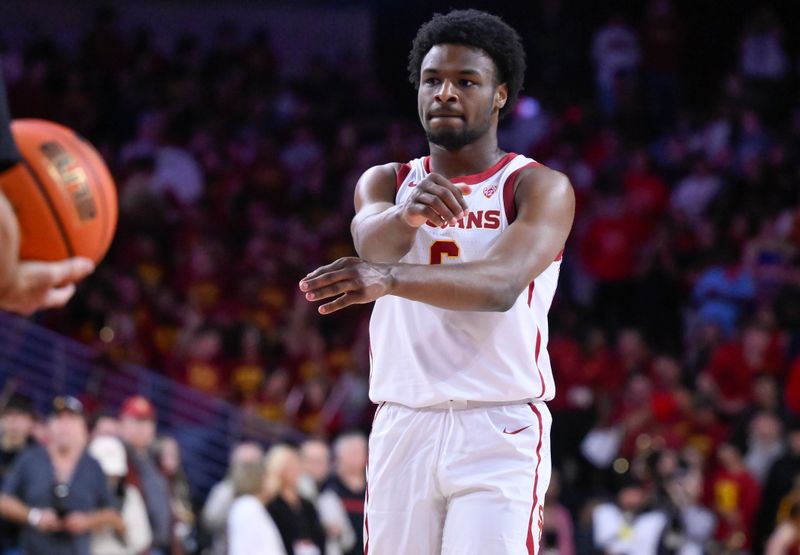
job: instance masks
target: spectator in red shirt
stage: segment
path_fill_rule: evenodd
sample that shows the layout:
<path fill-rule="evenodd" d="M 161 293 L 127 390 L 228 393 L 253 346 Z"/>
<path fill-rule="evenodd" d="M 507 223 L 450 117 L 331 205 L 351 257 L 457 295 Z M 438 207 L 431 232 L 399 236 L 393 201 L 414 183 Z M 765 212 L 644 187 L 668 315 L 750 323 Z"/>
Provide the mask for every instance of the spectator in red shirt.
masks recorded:
<path fill-rule="evenodd" d="M 635 273 L 636 257 L 640 242 L 636 226 L 633 221 L 625 212 L 623 199 L 617 196 L 610 196 L 599 200 L 598 212 L 581 239 L 580 252 L 584 266 L 596 283 L 594 311 L 596 321 L 602 322 L 605 328 L 613 330 L 631 323 L 631 294 Z"/>
<path fill-rule="evenodd" d="M 623 176 L 625 207 L 627 212 L 634 220 L 642 237 L 649 237 L 658 221 L 666 212 L 669 206 L 669 191 L 663 179 L 652 169 L 649 156 L 644 149 L 638 149 L 631 154 L 627 172 Z"/>
<path fill-rule="evenodd" d="M 756 480 L 746 469 L 740 451 L 730 443 L 721 444 L 717 452 L 719 465 L 709 481 L 706 496 L 706 503 L 718 516 L 718 524 L 715 537 L 725 548 L 733 551 L 749 549 L 752 541 L 752 529 L 760 498 L 760 488 Z"/>
<path fill-rule="evenodd" d="M 784 357 L 779 346 L 773 339 L 768 329 L 758 324 L 746 326 L 739 339 L 720 346 L 715 350 L 699 384 L 701 388 L 715 399 L 715 403 L 722 412 L 729 415 L 736 415 L 747 405 L 752 393 L 754 380 L 757 375 L 764 374 L 781 377 L 785 369 Z"/>

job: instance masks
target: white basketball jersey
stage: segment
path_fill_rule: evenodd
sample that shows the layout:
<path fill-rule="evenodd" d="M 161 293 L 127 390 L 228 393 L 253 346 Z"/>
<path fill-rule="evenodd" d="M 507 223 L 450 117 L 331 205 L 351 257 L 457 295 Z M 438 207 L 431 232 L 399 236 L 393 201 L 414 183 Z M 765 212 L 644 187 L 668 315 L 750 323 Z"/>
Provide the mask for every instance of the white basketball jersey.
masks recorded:
<path fill-rule="evenodd" d="M 448 310 L 395 296 L 384 296 L 376 301 L 370 324 L 370 348 L 371 360 L 370 397 L 373 402 L 394 402 L 413 407 L 424 407 L 452 400 L 465 400 L 491 402 L 546 401 L 553 398 L 555 391 L 550 363 L 546 348 L 548 337 L 547 314 L 555 292 L 560 264 L 560 256 L 521 293 L 514 304 L 507 312 L 479 312 Z M 449 264 L 483 259 L 490 248 L 515 218 L 514 187 L 517 176 L 522 169 L 539 163 L 523 156 L 509 153 L 491 168 L 475 175 L 452 178 L 450 182 L 471 185 L 471 192 L 465 196 L 469 213 L 457 226 L 441 228 L 428 224 L 419 227 L 413 246 L 400 262 L 415 264 Z M 416 185 L 430 173 L 430 157 L 423 157 L 403 165 L 398 173 L 396 203 L 403 204 Z"/>

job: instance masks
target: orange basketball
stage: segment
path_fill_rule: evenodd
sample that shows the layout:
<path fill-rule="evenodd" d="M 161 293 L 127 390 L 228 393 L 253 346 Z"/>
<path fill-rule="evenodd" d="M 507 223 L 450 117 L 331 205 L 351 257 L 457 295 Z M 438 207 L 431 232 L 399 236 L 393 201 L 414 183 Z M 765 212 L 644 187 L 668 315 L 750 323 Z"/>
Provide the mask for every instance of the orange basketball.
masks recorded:
<path fill-rule="evenodd" d="M 0 177 L 0 186 L 16 212 L 21 232 L 20 259 L 57 261 L 72 256 L 83 256 L 99 262 L 110 246 L 117 222 L 118 211 L 116 190 L 110 172 L 95 148 L 69 128 L 45 120 L 23 119 L 12 121 L 11 129 L 23 161 Z"/>

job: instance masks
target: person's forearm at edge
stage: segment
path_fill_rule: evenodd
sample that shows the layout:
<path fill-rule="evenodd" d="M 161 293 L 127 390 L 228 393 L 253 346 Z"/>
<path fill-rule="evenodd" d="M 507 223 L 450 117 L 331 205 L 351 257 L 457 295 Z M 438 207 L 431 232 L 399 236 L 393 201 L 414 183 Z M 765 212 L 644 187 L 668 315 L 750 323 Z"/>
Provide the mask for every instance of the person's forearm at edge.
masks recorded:
<path fill-rule="evenodd" d="M 13 285 L 13 280 L 17 270 L 19 252 L 20 236 L 18 224 L 14 211 L 10 204 L 4 195 L 0 191 L 0 296 Z"/>

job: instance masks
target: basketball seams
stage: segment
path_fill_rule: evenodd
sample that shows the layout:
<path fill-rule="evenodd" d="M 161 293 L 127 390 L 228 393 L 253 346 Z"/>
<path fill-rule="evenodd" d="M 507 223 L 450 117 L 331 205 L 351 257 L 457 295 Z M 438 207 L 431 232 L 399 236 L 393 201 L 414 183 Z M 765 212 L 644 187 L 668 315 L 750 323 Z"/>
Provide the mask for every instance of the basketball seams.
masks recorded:
<path fill-rule="evenodd" d="M 21 163 L 23 165 L 43 197 L 45 201 L 58 230 L 65 247 L 68 257 L 74 256 L 75 250 L 66 231 L 65 225 L 60 215 L 56 209 L 53 200 L 50 195 L 48 189 L 25 157 L 23 152 Z"/>

